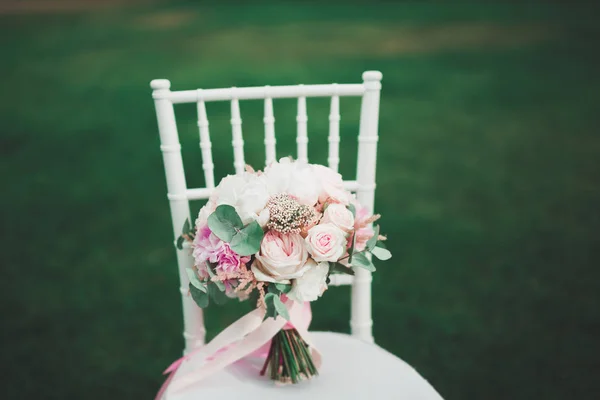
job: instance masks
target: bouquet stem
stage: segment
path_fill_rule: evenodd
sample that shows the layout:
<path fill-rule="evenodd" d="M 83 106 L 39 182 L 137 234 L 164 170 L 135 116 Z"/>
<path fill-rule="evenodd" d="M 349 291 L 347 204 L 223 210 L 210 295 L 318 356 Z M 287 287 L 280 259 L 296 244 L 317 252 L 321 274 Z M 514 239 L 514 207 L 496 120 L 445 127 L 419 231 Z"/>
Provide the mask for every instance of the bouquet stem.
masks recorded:
<path fill-rule="evenodd" d="M 308 379 L 319 374 L 314 364 L 309 347 L 299 334 L 295 329 L 280 330 L 272 339 L 270 349 L 261 372 L 261 376 L 267 374 L 273 380 L 285 383 L 297 383 L 304 379 Z"/>

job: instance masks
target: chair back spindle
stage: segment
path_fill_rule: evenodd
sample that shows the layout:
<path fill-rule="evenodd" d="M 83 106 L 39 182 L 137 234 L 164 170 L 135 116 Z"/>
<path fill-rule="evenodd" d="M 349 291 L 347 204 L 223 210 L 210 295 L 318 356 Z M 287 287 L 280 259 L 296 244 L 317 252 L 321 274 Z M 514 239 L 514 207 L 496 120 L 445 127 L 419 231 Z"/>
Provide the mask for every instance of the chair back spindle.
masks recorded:
<path fill-rule="evenodd" d="M 190 219 L 189 201 L 209 198 L 215 186 L 214 169 L 208 119 L 205 103 L 215 101 L 230 101 L 231 110 L 232 141 L 235 172 L 239 174 L 245 170 L 244 146 L 239 100 L 260 99 L 264 101 L 264 137 L 266 166 L 276 160 L 276 140 L 275 136 L 273 98 L 297 98 L 297 160 L 308 162 L 307 108 L 306 97 L 330 97 L 328 167 L 337 172 L 339 168 L 340 122 L 340 96 L 356 96 L 362 98 L 358 143 L 358 154 L 356 180 L 344 180 L 345 189 L 355 192 L 359 202 L 373 213 L 378 132 L 379 102 L 382 74 L 377 71 L 368 71 L 363 74 L 363 84 L 301 85 L 171 91 L 169 80 L 158 79 L 151 82 L 155 104 L 169 199 L 174 237 L 178 237 L 186 220 Z M 199 138 L 206 187 L 202 188 L 187 188 L 173 104 L 197 103 Z M 353 335 L 367 342 L 372 342 L 371 296 L 371 272 L 356 267 L 354 277 L 346 275 L 331 276 L 330 286 L 352 285 L 351 317 L 350 326 Z M 185 353 L 203 344 L 205 339 L 205 330 L 202 310 L 198 308 L 189 295 L 186 269 L 194 265 L 189 247 L 182 250 L 176 250 L 180 280 L 180 291 L 182 295 L 184 320 Z"/>
<path fill-rule="evenodd" d="M 245 169 L 244 152 L 243 148 L 244 144 L 242 133 L 242 122 L 238 98 L 235 96 L 236 88 L 231 88 L 231 120 L 233 141 L 232 141 L 234 156 L 234 165 L 236 174 L 242 173 Z"/>
<path fill-rule="evenodd" d="M 336 172 L 338 172 L 339 162 L 339 145 L 340 141 L 339 130 L 340 119 L 339 108 L 339 96 L 335 95 L 331 98 L 329 121 L 329 134 L 328 138 L 329 148 L 328 164 L 330 168 Z"/>
<path fill-rule="evenodd" d="M 214 165 L 212 159 L 212 145 L 210 140 L 209 125 L 204 101 L 202 99 L 202 90 L 198 89 L 198 96 L 197 108 L 198 118 L 198 123 L 200 138 L 200 147 L 202 155 L 202 165 L 205 177 L 206 187 L 210 189 L 215 188 L 214 177 Z"/>
<path fill-rule="evenodd" d="M 265 141 L 264 139 L 266 159 L 265 165 L 269 165 L 276 160 L 276 143 L 274 125 L 275 120 L 273 110 L 273 103 L 271 97 L 266 97 L 264 101 L 264 119 L 263 119 L 265 126 Z M 268 92 L 268 87 L 266 87 L 265 91 Z"/>
<path fill-rule="evenodd" d="M 297 140 L 296 138 L 297 146 L 297 158 L 299 161 L 308 162 L 307 149 L 308 140 L 307 133 L 307 122 L 308 120 L 306 106 L 306 97 L 301 96 L 298 97 L 297 110 Z"/>

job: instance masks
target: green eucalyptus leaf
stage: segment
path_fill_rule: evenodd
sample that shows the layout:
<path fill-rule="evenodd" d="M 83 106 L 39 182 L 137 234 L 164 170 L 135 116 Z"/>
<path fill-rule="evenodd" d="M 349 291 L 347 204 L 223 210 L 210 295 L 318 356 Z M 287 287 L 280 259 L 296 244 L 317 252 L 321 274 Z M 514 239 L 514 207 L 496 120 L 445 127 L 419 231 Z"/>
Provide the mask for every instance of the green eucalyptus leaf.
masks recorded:
<path fill-rule="evenodd" d="M 284 319 L 289 320 L 289 314 L 287 309 L 281 300 L 279 296 L 273 293 L 267 293 L 264 298 L 266 306 L 266 311 L 264 320 L 270 317 L 277 318 L 280 314 Z"/>
<path fill-rule="evenodd" d="M 291 284 L 275 283 L 274 286 L 282 293 L 288 293 L 291 291 L 292 287 L 292 285 Z M 273 286 L 273 283 L 272 285 L 269 286 Z"/>
<path fill-rule="evenodd" d="M 241 256 L 249 256 L 257 253 L 260 249 L 260 245 L 264 235 L 263 231 L 259 224 L 255 221 L 253 221 L 242 229 L 237 232 L 231 239 L 230 244 L 231 249 Z"/>
<path fill-rule="evenodd" d="M 201 308 L 205 308 L 208 306 L 209 302 L 209 297 L 208 293 L 204 292 L 205 291 L 200 290 L 190 283 L 189 286 L 190 291 L 192 298 L 197 305 Z"/>
<path fill-rule="evenodd" d="M 374 230 L 374 235 L 367 241 L 366 246 L 366 248 L 369 252 L 370 251 L 375 247 L 378 240 L 380 228 L 379 225 L 377 225 Z"/>
<path fill-rule="evenodd" d="M 207 264 L 207 270 L 212 282 L 222 291 L 226 290 L 225 289 L 223 282 L 219 281 L 212 281 L 212 278 L 216 276 L 214 272 L 213 272 L 210 264 Z"/>
<path fill-rule="evenodd" d="M 176 245 L 177 249 L 182 250 L 183 250 L 183 244 L 185 240 L 185 239 L 182 234 L 182 236 L 179 236 L 177 239 Z"/>
<path fill-rule="evenodd" d="M 182 232 L 182 234 L 186 234 L 190 232 L 191 231 L 190 227 L 190 223 L 189 219 L 186 219 L 183 225 Z"/>
<path fill-rule="evenodd" d="M 384 241 L 380 240 L 378 240 L 376 244 L 376 247 L 383 248 L 383 249 L 387 249 L 387 246 L 386 246 Z"/>
<path fill-rule="evenodd" d="M 355 230 L 352 236 L 352 242 L 350 247 L 348 250 L 349 257 L 348 258 L 348 262 L 351 263 L 352 261 L 353 256 L 355 248 L 356 240 L 356 232 Z"/>
<path fill-rule="evenodd" d="M 216 282 L 212 282 L 208 284 L 208 294 L 215 304 L 220 305 L 222 305 L 226 303 L 228 299 L 224 291 L 220 290 L 220 288 L 214 283 Z"/>
<path fill-rule="evenodd" d="M 219 205 L 213 213 L 208 217 L 208 225 L 211 231 L 220 239 L 228 243 L 230 243 L 232 239 L 243 226 L 242 222 L 234 207 L 227 205 Z"/>
<path fill-rule="evenodd" d="M 360 252 L 362 253 L 357 253 L 355 254 L 352 262 L 352 266 L 357 267 L 363 268 L 367 270 L 372 272 L 376 270 L 374 266 L 364 253 Z"/>
<path fill-rule="evenodd" d="M 190 283 L 192 285 L 198 289 L 205 292 L 207 291 L 206 286 L 206 284 L 199 279 L 194 269 L 192 268 L 186 268 L 186 272 Z"/>
<path fill-rule="evenodd" d="M 274 298 L 278 296 L 273 293 L 267 293 L 264 298 L 266 309 L 264 320 L 265 320 L 271 317 L 276 319 L 277 314 L 274 303 Z"/>
<path fill-rule="evenodd" d="M 346 208 L 352 213 L 353 217 L 356 217 L 356 208 L 354 204 L 350 203 L 349 203 Z"/>
<path fill-rule="evenodd" d="M 378 247 L 376 247 L 371 250 L 371 252 L 374 256 L 380 260 L 384 261 L 389 259 L 393 256 L 392 255 L 390 251 L 386 249 Z"/>
<path fill-rule="evenodd" d="M 337 262 L 336 263 L 330 262 L 329 265 L 329 273 L 337 273 L 342 274 L 355 275 L 354 271 L 353 269 L 342 264 Z"/>
<path fill-rule="evenodd" d="M 289 321 L 290 319 L 289 314 L 287 309 L 281 300 L 279 296 L 275 296 L 273 301 L 275 309 L 276 310 L 278 315 L 282 316 L 285 319 Z"/>
<path fill-rule="evenodd" d="M 267 292 L 270 293 L 274 294 L 274 295 L 278 296 L 282 293 L 281 292 L 275 285 L 276 284 L 270 283 L 267 287 Z"/>

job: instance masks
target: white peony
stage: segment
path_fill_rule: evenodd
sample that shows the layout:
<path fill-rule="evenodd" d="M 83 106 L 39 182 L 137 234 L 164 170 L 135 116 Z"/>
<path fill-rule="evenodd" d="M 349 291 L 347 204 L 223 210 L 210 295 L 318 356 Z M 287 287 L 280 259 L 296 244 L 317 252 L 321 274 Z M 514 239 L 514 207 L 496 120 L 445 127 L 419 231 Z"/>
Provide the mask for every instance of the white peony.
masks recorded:
<path fill-rule="evenodd" d="M 208 217 L 214 212 L 217 206 L 217 204 L 211 199 L 209 199 L 209 200 L 200 210 L 197 218 L 195 222 L 196 229 L 198 229 L 202 227 L 207 226 Z"/>
<path fill-rule="evenodd" d="M 334 262 L 338 261 L 345 251 L 347 242 L 346 237 L 346 233 L 332 223 L 323 223 L 315 226 L 308 230 L 308 234 L 305 240 L 306 246 L 309 252 L 315 261 L 329 261 Z"/>
<path fill-rule="evenodd" d="M 324 166 L 315 164 L 311 164 L 315 177 L 319 180 L 320 187 L 319 194 L 319 201 L 323 203 L 327 201 L 327 200 L 347 205 L 351 199 L 350 193 L 344 188 L 342 176 L 338 173 Z"/>
<path fill-rule="evenodd" d="M 278 162 L 274 162 L 266 168 L 264 174 L 270 195 L 273 196 L 282 193 L 286 193 L 296 198 L 299 203 L 310 206 L 314 206 L 318 200 L 321 188 L 321 185 L 314 172 L 310 164 L 297 161 L 293 161 L 288 158 L 283 158 Z"/>
<path fill-rule="evenodd" d="M 277 282 L 282 282 L 287 283 L 292 279 L 300 277 L 311 266 L 305 266 L 308 257 L 308 253 L 304 244 L 304 239 L 298 234 L 284 234 L 274 231 L 270 231 L 265 234 L 261 243 L 260 251 L 256 256 L 255 260 L 252 265 L 252 271 L 258 281 Z"/>
<path fill-rule="evenodd" d="M 328 205 L 324 212 L 323 217 L 320 223 L 331 223 L 344 231 L 348 233 L 354 229 L 354 217 L 351 211 L 347 209 L 344 205 L 338 203 L 334 203 Z"/>
<path fill-rule="evenodd" d="M 217 196 L 215 200 L 217 205 L 225 204 L 233 206 L 245 225 L 254 220 L 259 220 L 259 216 L 265 208 L 266 204 L 270 197 L 264 176 L 247 172 L 237 175 L 230 175 L 224 178 L 216 189 Z M 269 218 L 263 214 L 261 220 L 265 222 L 260 226 L 264 226 Z"/>
<path fill-rule="evenodd" d="M 320 297 L 327 288 L 326 280 L 329 269 L 329 264 L 325 262 L 316 263 L 313 259 L 309 259 L 306 263 L 309 268 L 302 276 L 294 280 L 293 279 L 292 290 L 286 295 L 292 300 L 300 302 L 308 302 L 316 300 Z"/>

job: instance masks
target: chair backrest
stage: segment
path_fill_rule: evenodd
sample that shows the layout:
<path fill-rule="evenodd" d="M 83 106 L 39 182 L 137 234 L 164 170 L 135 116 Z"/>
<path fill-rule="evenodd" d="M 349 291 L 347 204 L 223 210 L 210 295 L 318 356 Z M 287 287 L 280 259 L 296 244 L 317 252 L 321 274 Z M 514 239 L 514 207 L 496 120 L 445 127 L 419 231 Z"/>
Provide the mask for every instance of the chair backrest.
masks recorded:
<path fill-rule="evenodd" d="M 170 91 L 170 81 L 163 79 L 153 80 L 150 85 L 153 90 L 152 96 L 155 102 L 162 150 L 175 239 L 179 236 L 185 221 L 190 218 L 189 200 L 208 199 L 215 187 L 209 125 L 205 106 L 205 102 L 226 101 L 231 102 L 231 117 L 234 163 L 236 174 L 245 170 L 244 145 L 239 100 L 260 99 L 264 101 L 264 114 L 266 157 L 266 165 L 276 160 L 276 144 L 272 98 L 297 98 L 297 159 L 308 161 L 307 146 L 308 141 L 306 103 L 306 97 L 331 97 L 329 121 L 329 144 L 328 165 L 337 172 L 339 163 L 339 96 L 362 96 L 358 148 L 357 173 L 356 180 L 344 181 L 347 189 L 356 193 L 358 201 L 373 212 L 378 132 L 379 101 L 382 75 L 379 71 L 367 71 L 362 74 L 363 83 L 353 84 L 274 86 L 175 91 Z M 181 103 L 197 103 L 199 137 L 206 188 L 187 188 L 173 105 Z M 352 285 L 351 317 L 351 333 L 363 340 L 372 342 L 371 293 L 371 273 L 359 267 L 353 276 L 332 276 L 331 285 Z M 205 331 L 202 310 L 198 308 L 188 294 L 188 280 L 185 268 L 194 264 L 189 249 L 177 250 L 180 281 L 180 291 L 183 297 L 185 352 L 205 343 Z"/>

